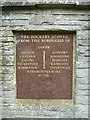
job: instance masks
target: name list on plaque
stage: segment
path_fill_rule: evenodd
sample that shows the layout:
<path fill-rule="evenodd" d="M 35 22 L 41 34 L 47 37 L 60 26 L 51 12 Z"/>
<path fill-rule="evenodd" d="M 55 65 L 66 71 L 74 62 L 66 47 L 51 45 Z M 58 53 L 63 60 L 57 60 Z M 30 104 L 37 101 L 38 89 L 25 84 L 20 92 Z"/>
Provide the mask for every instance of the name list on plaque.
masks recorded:
<path fill-rule="evenodd" d="M 17 95 L 17 99 L 72 99 L 72 95 L 73 75 L 73 34 L 62 34 L 50 33 L 52 34 L 38 33 L 37 32 L 34 34 L 17 34 L 16 37 L 16 75 Z"/>

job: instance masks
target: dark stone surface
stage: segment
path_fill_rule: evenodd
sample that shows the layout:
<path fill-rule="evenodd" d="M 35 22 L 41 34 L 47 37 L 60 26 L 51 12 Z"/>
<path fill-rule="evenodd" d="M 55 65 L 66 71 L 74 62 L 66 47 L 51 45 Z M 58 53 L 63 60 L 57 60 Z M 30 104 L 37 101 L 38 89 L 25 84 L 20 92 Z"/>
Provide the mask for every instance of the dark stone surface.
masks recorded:
<path fill-rule="evenodd" d="M 36 34 L 27 35 L 27 38 L 25 38 L 26 34 L 17 35 L 16 37 L 17 41 L 16 50 L 16 72 L 17 90 L 17 98 L 20 99 L 72 99 L 73 79 L 73 34 L 61 34 L 55 33 L 51 34 L 45 33 L 37 33 L 36 31 Z M 69 39 L 69 43 L 68 41 Z"/>

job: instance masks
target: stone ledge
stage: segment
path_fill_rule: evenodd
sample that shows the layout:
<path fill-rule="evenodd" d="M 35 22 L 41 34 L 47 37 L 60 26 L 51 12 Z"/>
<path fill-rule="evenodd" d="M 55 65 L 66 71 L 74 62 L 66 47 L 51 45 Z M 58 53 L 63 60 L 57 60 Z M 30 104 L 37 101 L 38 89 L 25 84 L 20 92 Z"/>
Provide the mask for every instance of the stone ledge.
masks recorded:
<path fill-rule="evenodd" d="M 42 120 L 42 118 L 3 118 L 0 120 Z M 46 120 L 73 120 L 73 118 L 51 118 L 53 119 L 47 118 L 43 118 L 43 120 L 45 119 Z M 89 120 L 89 118 L 77 118 L 74 120 Z"/>
<path fill-rule="evenodd" d="M 63 5 L 61 4 L 66 5 L 70 4 L 75 5 L 90 5 L 90 1 L 88 0 L 82 1 L 84 0 L 3 0 L 5 1 L 1 0 L 0 1 L 1 1 L 1 5 L 4 6 L 29 6 L 42 5 L 49 5 L 47 4 L 56 5 Z"/>

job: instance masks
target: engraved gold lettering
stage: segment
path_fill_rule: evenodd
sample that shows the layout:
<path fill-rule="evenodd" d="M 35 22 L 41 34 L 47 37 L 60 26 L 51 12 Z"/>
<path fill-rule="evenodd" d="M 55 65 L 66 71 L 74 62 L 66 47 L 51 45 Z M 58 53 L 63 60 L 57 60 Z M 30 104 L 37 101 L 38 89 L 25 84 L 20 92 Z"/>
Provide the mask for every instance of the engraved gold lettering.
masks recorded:
<path fill-rule="evenodd" d="M 52 54 L 67 54 L 67 51 L 52 51 Z"/>
<path fill-rule="evenodd" d="M 67 66 L 69 64 L 67 63 L 51 63 L 52 67 L 54 65 L 59 65 L 57 66 L 62 65 Z"/>
<path fill-rule="evenodd" d="M 28 42 L 30 41 L 27 39 L 21 39 L 21 41 L 20 39 L 21 43 Z"/>
<path fill-rule="evenodd" d="M 32 74 L 36 73 L 41 74 L 46 74 L 53 73 L 51 74 L 56 73 L 61 73 L 61 71 L 59 70 L 27 70 L 27 73 L 32 73 Z"/>
<path fill-rule="evenodd" d="M 42 38 L 41 42 L 54 42 L 52 43 L 56 42 L 56 43 L 60 42 L 64 42 L 64 39 L 45 39 L 47 40 L 43 39 Z"/>
<path fill-rule="evenodd" d="M 51 47 L 49 46 L 39 46 L 36 48 L 41 49 L 49 49 Z"/>
<path fill-rule="evenodd" d="M 69 55 L 52 55 L 49 57 L 54 58 L 69 58 Z"/>
<path fill-rule="evenodd" d="M 53 62 L 67 62 L 69 60 L 65 59 L 52 59 Z"/>
<path fill-rule="evenodd" d="M 35 54 L 35 52 L 33 51 L 21 51 L 21 54 Z"/>
<path fill-rule="evenodd" d="M 69 71 L 70 67 L 58 66 L 50 66 L 50 69 L 68 69 Z"/>
<path fill-rule="evenodd" d="M 32 67 L 28 66 L 30 67 L 26 66 L 21 66 L 17 68 L 22 69 L 39 69 L 35 66 L 30 66 Z"/>
<path fill-rule="evenodd" d="M 33 40 L 31 41 L 37 43 L 41 41 L 38 39 L 31 39 Z"/>
<path fill-rule="evenodd" d="M 22 62 L 24 63 L 21 62 L 17 64 L 20 65 L 24 65 L 25 66 L 30 65 L 37 66 L 39 64 L 37 63 L 32 63 L 28 62 L 30 63 L 26 62 L 28 63 Z"/>
<path fill-rule="evenodd" d="M 21 35 L 21 38 L 26 39 L 30 38 L 29 37 L 29 35 Z"/>
<path fill-rule="evenodd" d="M 39 38 L 38 37 L 37 35 L 31 35 L 31 39 L 35 38 Z"/>
<path fill-rule="evenodd" d="M 20 55 L 20 58 L 35 58 L 37 56 L 33 55 Z"/>

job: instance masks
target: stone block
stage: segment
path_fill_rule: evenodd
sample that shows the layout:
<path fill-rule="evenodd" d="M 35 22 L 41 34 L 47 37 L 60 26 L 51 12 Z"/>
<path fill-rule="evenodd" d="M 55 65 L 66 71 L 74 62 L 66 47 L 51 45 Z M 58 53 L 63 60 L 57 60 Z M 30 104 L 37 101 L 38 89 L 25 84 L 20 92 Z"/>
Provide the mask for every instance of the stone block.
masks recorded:
<path fill-rule="evenodd" d="M 90 57 L 90 51 L 88 50 L 86 51 L 85 52 L 85 57 Z"/>
<path fill-rule="evenodd" d="M 90 44 L 89 40 L 77 40 L 77 46 L 86 46 L 90 45 Z"/>
<path fill-rule="evenodd" d="M 17 0 L 12 0 L 14 1 L 10 0 L 5 0 L 5 1 L 1 3 L 5 6 L 15 6 L 19 5 L 20 6 L 24 6 L 28 4 L 29 5 L 42 4 L 72 4 L 81 5 L 83 4 L 87 5 L 88 4 L 88 0 L 84 1 L 85 0 L 76 0 L 78 1 L 70 0 L 37 0 L 39 1 L 33 0 L 28 1 L 30 0 L 22 0 L 24 1 L 20 0 L 19 1 Z"/>
<path fill-rule="evenodd" d="M 13 29 L 17 31 L 18 31 L 22 30 L 20 31 L 24 30 L 22 31 L 33 30 L 54 30 L 52 31 L 57 30 L 66 30 L 75 31 L 76 29 L 79 30 L 81 29 L 80 26 L 75 26 L 67 25 L 63 26 L 65 25 L 52 25 L 48 24 L 45 24 L 41 25 L 35 25 L 21 26 L 11 26 L 11 29 Z"/>
<path fill-rule="evenodd" d="M 5 31 L 0 31 L 0 37 L 5 36 L 6 36 Z"/>
<path fill-rule="evenodd" d="M 59 111 L 48 111 L 42 110 L 44 111 L 39 111 L 39 116 L 44 116 L 51 117 L 55 118 L 53 117 L 59 117 Z"/>
<path fill-rule="evenodd" d="M 86 112 L 87 114 L 88 110 L 88 105 L 86 105 L 76 104 L 75 107 L 75 111 L 77 112 L 81 111 L 82 112 Z"/>
<path fill-rule="evenodd" d="M 16 103 L 15 98 L 3 98 L 3 100 L 2 100 L 4 105 L 15 105 L 15 101 Z"/>
<path fill-rule="evenodd" d="M 77 77 L 86 78 L 88 77 L 88 69 L 77 69 L 76 74 Z"/>
<path fill-rule="evenodd" d="M 16 113 L 16 110 L 15 105 L 10 106 L 8 105 L 4 105 L 3 108 L 2 113 L 2 117 L 5 118 L 15 118 L 16 116 L 15 117 Z"/>
<path fill-rule="evenodd" d="M 2 56 L 0 56 L 0 65 L 2 65 Z"/>
<path fill-rule="evenodd" d="M 12 66 L 4 66 L 0 67 L 0 73 L 6 74 L 6 73 L 10 74 L 8 73 L 13 73 L 11 74 L 15 73 L 15 68 Z"/>
<path fill-rule="evenodd" d="M 88 40 L 88 35 L 89 31 L 87 30 L 79 30 L 81 31 L 77 31 L 77 39 L 80 40 Z M 84 22 L 83 24 L 85 24 Z M 88 23 L 88 22 L 87 21 L 87 23 Z"/>
<path fill-rule="evenodd" d="M 90 64 L 89 66 L 88 62 L 89 61 L 85 62 L 80 61 L 82 62 L 78 61 L 76 65 L 77 67 L 75 68 L 80 69 L 81 69 L 90 67 Z"/>
<path fill-rule="evenodd" d="M 2 26 L 10 26 L 11 24 L 10 20 L 2 20 Z"/>
<path fill-rule="evenodd" d="M 85 119 L 83 120 L 87 119 L 86 120 L 88 119 L 88 112 L 83 112 L 79 111 L 75 113 L 75 117 L 73 117 L 79 119 L 77 118 L 81 119 Z"/>
<path fill-rule="evenodd" d="M 14 99 L 15 101 L 16 95 L 16 90 L 11 90 L 13 91 L 2 91 L 3 99 L 9 99 L 7 100 L 11 99 Z"/>
<path fill-rule="evenodd" d="M 67 15 L 76 15 L 81 16 L 79 15 L 84 15 L 84 16 L 89 14 L 89 11 L 81 10 L 77 11 L 79 10 L 73 10 L 75 11 L 70 10 L 66 11 L 68 10 L 65 10 L 61 9 L 63 10 L 53 9 L 52 12 L 53 15 L 62 15 L 60 14 Z"/>
<path fill-rule="evenodd" d="M 3 75 L 1 73 L 0 75 L 0 81 L 2 81 L 2 79 Z"/>
<path fill-rule="evenodd" d="M 73 118 L 74 114 L 73 116 L 73 112 L 62 112 L 60 113 L 58 118 L 66 119 L 70 118 L 69 119 Z"/>
<path fill-rule="evenodd" d="M 71 14 L 65 15 L 64 13 L 60 15 L 54 15 L 56 21 L 59 21 L 63 19 L 65 21 L 74 21 L 78 22 L 86 20 L 88 20 L 88 16 L 87 15 L 85 16 L 86 15 L 81 15 Z"/>
<path fill-rule="evenodd" d="M 1 31 L 0 30 L 0 34 L 1 32 L 0 37 L 2 37 L 1 40 L 3 40 L 8 39 L 5 37 L 13 37 L 13 34 L 11 30 L 9 28 L 8 31 L 6 27 L 5 30 Z"/>
<path fill-rule="evenodd" d="M 76 87 L 78 90 L 88 90 L 89 86 L 88 88 L 88 84 L 77 84 Z"/>
<path fill-rule="evenodd" d="M 48 111 L 46 110 L 53 111 L 58 111 L 61 112 L 59 111 L 63 112 L 66 111 L 67 107 L 66 109 L 65 106 L 60 105 L 62 106 L 56 105 L 49 105 L 51 106 L 47 105 L 49 106 L 41 106 L 42 111 L 43 110 L 44 110 Z M 72 109 L 69 105 L 68 108 L 68 109 Z"/>
<path fill-rule="evenodd" d="M 5 36 L 0 39 L 2 43 L 3 42 L 15 42 L 15 39 L 12 37 L 11 36 L 9 37 L 6 36 L 5 38 Z"/>
<path fill-rule="evenodd" d="M 1 47 L 0 54 L 0 59 L 2 55 L 2 49 Z"/>
<path fill-rule="evenodd" d="M 89 83 L 88 76 L 86 77 L 88 78 L 77 78 L 77 79 L 76 83 L 79 84 L 88 84 Z"/>
<path fill-rule="evenodd" d="M 7 57 L 8 56 L 14 56 L 15 54 L 15 48 L 9 48 L 11 49 L 7 49 L 3 50 L 2 55 Z"/>
<path fill-rule="evenodd" d="M 2 79 L 4 81 L 10 81 L 15 80 L 15 73 L 9 73 L 7 74 L 3 74 Z"/>
<path fill-rule="evenodd" d="M 16 114 L 18 117 L 27 118 L 31 118 L 39 115 L 39 111 L 32 111 L 34 110 L 26 111 L 18 111 L 17 109 Z"/>
<path fill-rule="evenodd" d="M 11 65 L 15 65 L 15 60 L 14 56 L 3 56 L 2 61 L 2 65 L 7 65 L 7 66 Z"/>
<path fill-rule="evenodd" d="M 89 59 L 90 57 L 85 57 L 84 54 L 81 53 L 80 55 L 80 52 L 76 53 L 78 54 L 78 56 L 76 56 L 76 60 L 78 65 L 78 62 L 84 62 L 82 63 L 86 62 L 85 63 L 89 62 Z M 78 67 L 78 66 L 77 65 L 77 67 Z M 86 69 L 86 68 L 85 67 L 85 69 Z"/>
<path fill-rule="evenodd" d="M 43 15 L 39 16 L 41 15 L 35 15 L 37 16 L 34 15 L 30 17 L 29 20 L 29 25 L 30 25 L 34 24 L 32 25 L 36 24 L 41 25 L 43 21 L 42 16 Z"/>
<path fill-rule="evenodd" d="M 5 50 L 9 49 L 7 50 L 12 49 L 15 47 L 15 43 L 14 43 L 11 41 L 12 42 L 8 42 L 2 43 L 4 51 Z M 10 39 L 11 40 L 11 36 Z M 9 38 L 8 37 L 8 39 L 9 39 Z"/>
<path fill-rule="evenodd" d="M 9 14 L 5 14 L 5 16 L 3 13 L 2 18 L 4 20 L 28 20 L 31 14 L 29 15 L 30 14 L 19 13 L 21 12 L 16 13 L 12 12 L 14 13 L 10 12 L 12 13 L 8 15 Z M 22 12 L 23 12 L 23 11 L 22 10 Z"/>
<path fill-rule="evenodd" d="M 53 23 L 56 25 L 65 25 L 76 26 L 80 26 L 80 22 L 79 21 L 69 20 L 61 20 L 63 19 L 56 21 Z"/>
<path fill-rule="evenodd" d="M 5 27 L 4 26 L 0 26 L 0 31 L 4 31 L 5 29 Z"/>
<path fill-rule="evenodd" d="M 75 110 L 75 118 L 88 118 L 88 105 L 81 105 L 79 104 L 74 106 L 76 107 Z"/>
<path fill-rule="evenodd" d="M 76 104 L 88 105 L 88 96 L 80 95 L 82 96 L 76 96 Z M 87 95 L 88 95 L 88 94 L 87 93 Z"/>
<path fill-rule="evenodd" d="M 0 40 L 0 50 L 2 50 L 2 42 Z M 0 39 L 1 39 L 1 38 L 0 37 Z"/>
<path fill-rule="evenodd" d="M 2 100 L 2 82 L 0 80 L 0 100 Z"/>
<path fill-rule="evenodd" d="M 88 21 L 81 21 L 81 28 L 83 29 L 88 28 Z"/>
<path fill-rule="evenodd" d="M 76 92 L 75 92 L 77 96 L 88 96 L 88 90 L 76 90 Z"/>
<path fill-rule="evenodd" d="M 16 85 L 15 81 L 3 81 L 2 86 L 3 91 L 11 91 L 15 89 Z"/>
<path fill-rule="evenodd" d="M 26 25 L 29 25 L 29 20 L 11 20 L 10 25 L 11 26 L 19 26 L 24 25 L 22 26 Z"/>
<path fill-rule="evenodd" d="M 86 54 L 84 53 L 88 50 L 88 46 L 77 46 L 77 53 L 79 51 L 81 53 Z"/>
<path fill-rule="evenodd" d="M 32 15 L 30 19 L 29 17 L 29 24 L 32 25 L 32 24 L 35 25 L 48 24 L 53 24 L 54 22 L 54 17 L 51 15 L 33 15 L 33 17 Z"/>

